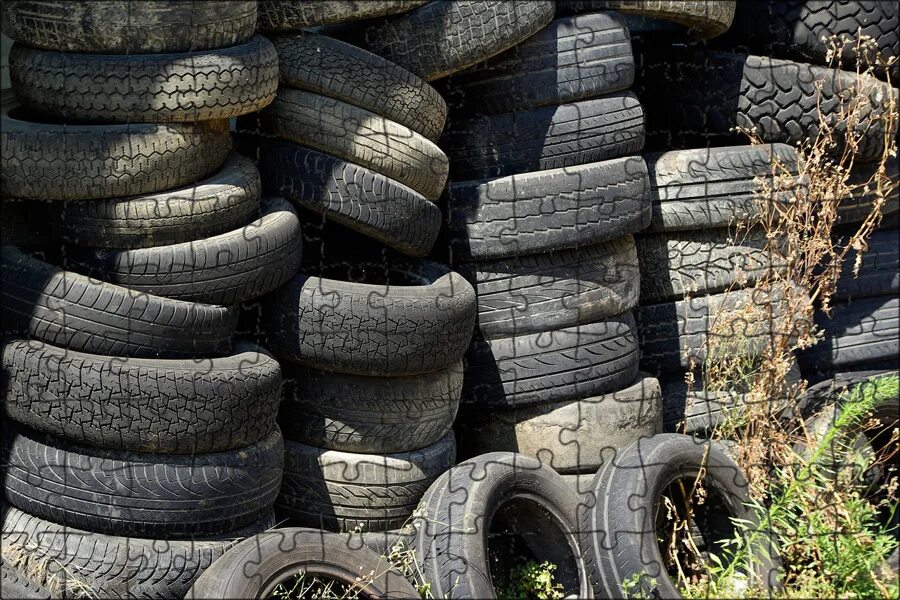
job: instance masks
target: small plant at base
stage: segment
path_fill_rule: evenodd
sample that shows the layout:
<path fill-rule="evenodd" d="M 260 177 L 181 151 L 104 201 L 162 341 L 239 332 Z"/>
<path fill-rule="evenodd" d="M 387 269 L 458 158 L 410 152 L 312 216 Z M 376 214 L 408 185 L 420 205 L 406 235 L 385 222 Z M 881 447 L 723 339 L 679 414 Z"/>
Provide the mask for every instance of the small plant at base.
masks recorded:
<path fill-rule="evenodd" d="M 508 581 L 498 591 L 498 597 L 502 599 L 515 600 L 557 600 L 563 598 L 564 594 L 562 585 L 555 581 L 553 573 L 556 569 L 556 565 L 545 561 L 539 564 L 533 561 L 528 562 L 514 566 L 510 572 Z"/>
<path fill-rule="evenodd" d="M 621 585 L 621 589 L 626 597 L 632 600 L 648 600 L 655 597 L 653 593 L 646 591 L 655 589 L 658 585 L 657 580 L 642 573 L 633 573 L 623 581 Z"/>

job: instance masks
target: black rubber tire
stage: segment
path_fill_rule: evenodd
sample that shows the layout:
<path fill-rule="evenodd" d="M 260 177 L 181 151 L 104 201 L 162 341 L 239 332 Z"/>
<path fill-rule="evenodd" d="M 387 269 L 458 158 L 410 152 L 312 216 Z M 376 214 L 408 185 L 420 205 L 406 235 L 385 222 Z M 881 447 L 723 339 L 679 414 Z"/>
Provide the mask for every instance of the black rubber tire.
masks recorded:
<path fill-rule="evenodd" d="M 468 350 L 462 402 L 491 407 L 515 407 L 582 398 L 606 393 L 626 387 L 635 381 L 638 371 L 638 351 L 637 334 L 633 314 L 629 311 L 604 321 L 546 332 L 488 340 L 476 338 Z"/>
<path fill-rule="evenodd" d="M 0 120 L 0 144 L 2 148 L 0 190 L 4 196 L 48 200 L 71 200 L 112 198 L 151 193 L 179 187 L 204 178 L 221 167 L 229 152 L 231 144 L 227 121 L 174 124 L 140 123 L 136 124 L 76 125 L 33 121 L 9 96 L 2 100 L 2 116 Z"/>
<path fill-rule="evenodd" d="M 76 271 L 132 290 L 169 298 L 222 305 L 235 305 L 261 296 L 283 285 L 298 272 L 301 262 L 301 232 L 299 219 L 293 205 L 281 198 L 266 198 L 262 200 L 259 218 L 237 229 L 213 237 L 171 245 L 127 250 L 95 250 L 68 248 L 66 266 Z"/>
<path fill-rule="evenodd" d="M 450 172 L 453 180 L 473 180 L 567 167 L 607 160 L 640 153 L 644 142 L 644 115 L 642 106 L 633 92 L 625 92 L 558 106 L 544 107 L 523 111 L 451 120 L 439 143 L 451 159 Z"/>
<path fill-rule="evenodd" d="M 271 140 L 259 143 L 259 163 L 266 190 L 270 193 L 284 196 L 300 206 L 374 239 L 407 255 L 421 257 L 429 254 L 441 229 L 441 212 L 438 206 L 407 186 L 366 168 L 311 149 L 286 142 Z"/>
<path fill-rule="evenodd" d="M 840 301 L 851 301 L 862 298 L 877 296 L 896 296 L 900 290 L 900 229 L 876 229 L 867 240 L 868 249 L 862 254 L 862 260 L 857 277 L 853 272 L 858 253 L 851 248 L 841 266 L 841 274 L 832 299 Z"/>
<path fill-rule="evenodd" d="M 855 196 L 848 198 L 843 198 L 837 208 L 837 224 L 850 224 L 862 222 L 873 212 L 874 205 L 879 199 L 879 193 L 875 173 L 881 166 L 879 162 L 855 165 L 850 174 L 847 184 L 855 188 Z M 883 190 L 884 198 L 881 208 L 881 214 L 885 217 L 891 216 L 895 218 L 900 208 L 900 196 L 897 191 L 900 187 L 900 160 L 896 157 L 891 157 L 885 162 L 885 174 L 887 178 L 894 187 Z"/>
<path fill-rule="evenodd" d="M 158 537 L 200 534 L 219 534 L 252 523 L 271 511 L 281 483 L 284 449 L 281 435 L 277 428 L 258 444 L 227 452 L 191 455 L 132 453 L 79 446 L 6 423 L 4 427 L 3 460 L 4 494 L 9 503 L 30 514 L 68 526 L 107 534 Z"/>
<path fill-rule="evenodd" d="M 272 102 L 278 86 L 278 56 L 271 42 L 262 36 L 256 36 L 245 43 L 232 47 L 201 52 L 166 54 L 92 55 L 40 50 L 14 44 L 9 55 L 9 73 L 16 96 L 22 106 L 36 113 L 67 121 L 96 121 L 130 123 L 186 122 L 227 119 L 256 111 Z"/>
<path fill-rule="evenodd" d="M 693 437 L 677 434 L 661 434 L 648 439 L 643 439 L 617 452 L 615 459 L 604 463 L 579 509 L 581 544 L 596 596 L 606 598 L 623 598 L 635 594 L 661 598 L 677 598 L 682 597 L 667 573 L 659 547 L 656 524 L 657 508 L 669 484 L 680 479 L 691 482 L 701 478 L 707 494 L 705 503 L 713 532 L 730 536 L 719 540 L 731 540 L 735 531 L 730 518 L 745 519 L 752 531 L 757 521 L 754 512 L 743 504 L 748 498 L 749 486 L 740 468 L 716 443 L 701 443 Z M 777 562 L 760 556 L 755 571 L 748 579 L 764 590 L 776 588 Z M 626 584 L 636 577 L 636 588 L 626 589 Z"/>
<path fill-rule="evenodd" d="M 631 0 L 557 0 L 559 14 L 606 9 L 616 10 L 626 14 L 672 22 L 689 28 L 704 38 L 711 38 L 726 32 L 731 25 L 735 14 L 735 2 L 731 0 L 642 0 L 638 3 Z"/>
<path fill-rule="evenodd" d="M 303 0 L 259 0 L 259 30 L 264 32 L 294 30 L 298 30 L 317 26 L 371 18 L 407 11 L 424 4 L 428 0 L 381 0 L 377 3 L 366 0 L 318 0 L 314 3 Z"/>
<path fill-rule="evenodd" d="M 282 583 L 283 589 L 290 590 L 293 577 L 302 573 L 312 578 L 320 576 L 325 580 L 353 590 L 353 594 L 363 598 L 402 598 L 419 600 L 421 596 L 413 585 L 399 572 L 384 563 L 384 559 L 366 547 L 349 543 L 349 537 L 303 528 L 279 528 L 247 539 L 231 549 L 199 578 L 185 596 L 187 600 L 197 599 L 264 598 L 275 596 L 272 592 Z"/>
<path fill-rule="evenodd" d="M 230 352 L 232 335 L 237 323 L 237 313 L 233 308 L 189 302 L 134 292 L 126 288 L 94 280 L 72 272 L 63 270 L 25 254 L 10 245 L 0 248 L 0 278 L 3 284 L 0 294 L 0 333 L 21 335 L 73 350 L 110 356 L 133 357 L 197 357 L 224 354 Z"/>
<path fill-rule="evenodd" d="M 208 178 L 184 187 L 141 196 L 64 202 L 54 206 L 56 212 L 53 225 L 56 234 L 65 241 L 83 246 L 106 248 L 144 248 L 186 242 L 221 234 L 243 225 L 252 220 L 259 207 L 261 183 L 259 173 L 251 160 L 236 153 L 231 153 L 220 170 Z"/>
<path fill-rule="evenodd" d="M 542 253 L 595 244 L 599 242 L 618 238 L 645 228 L 650 220 L 650 188 L 646 165 L 641 157 L 628 157 L 601 162 L 520 174 L 496 179 L 455 182 L 449 184 L 445 199 L 450 251 L 454 260 L 473 260 L 496 259 Z"/>
<path fill-rule="evenodd" d="M 75 529 L 44 520 L 7 505 L 0 508 L 0 537 L 5 552 L 15 552 L 27 556 L 25 570 L 33 567 L 53 582 L 38 582 L 58 588 L 56 597 L 77 597 L 84 594 L 85 583 L 95 598 L 156 598 L 170 600 L 181 600 L 196 578 L 229 548 L 245 537 L 256 534 L 274 526 L 274 516 L 270 513 L 251 525 L 221 535 L 158 540 L 112 536 Z"/>
<path fill-rule="evenodd" d="M 548 0 L 538 0 L 527 2 L 496 2 L 488 0 L 450 0 L 439 2 L 430 2 L 407 13 L 384 18 L 367 25 L 353 41 L 359 45 L 395 63 L 428 81 L 443 77 L 475 64 L 515 45 L 535 34 L 552 20 L 555 6 Z"/>
<path fill-rule="evenodd" d="M 459 270 L 475 287 L 478 298 L 478 325 L 483 338 L 494 338 L 546 331 L 595 322 L 630 310 L 638 304 L 641 278 L 634 238 L 627 236 L 597 245 L 493 261 L 485 261 L 460 265 Z"/>
<path fill-rule="evenodd" d="M 365 531 L 383 531 L 402 527 L 410 518 L 421 498 L 432 482 L 455 463 L 455 443 L 453 432 L 448 433 L 436 443 L 416 451 L 383 455 L 350 453 L 323 449 L 291 441 L 285 442 L 285 461 L 283 485 L 275 507 L 278 516 L 306 526 L 333 531 L 351 531 L 358 528 Z"/>
<path fill-rule="evenodd" d="M 442 132 L 447 115 L 447 104 L 436 90 L 412 73 L 372 53 L 331 37 L 307 31 L 300 31 L 287 35 L 281 35 L 271 39 L 279 55 L 280 85 L 303 90 L 337 99 L 364 109 L 407 127 L 432 141 L 436 141 Z"/>
<path fill-rule="evenodd" d="M 281 373 L 277 361 L 262 348 L 247 342 L 236 342 L 233 355 L 216 359 L 161 360 L 155 359 L 126 359 L 75 352 L 34 341 L 17 339 L 4 342 L 0 359 L 0 393 L 5 417 L 37 430 L 80 445 L 135 452 L 193 454 L 228 451 L 260 442 L 274 430 L 280 397 Z"/>
<path fill-rule="evenodd" d="M 463 365 L 460 361 L 443 371 L 408 377 L 370 377 L 326 372 L 294 365 L 286 365 L 284 391 L 279 417 L 281 428 L 286 438 L 325 449 L 359 453 L 387 454 L 417 450 L 437 442 L 449 432 L 457 413 L 463 383 Z"/>
<path fill-rule="evenodd" d="M 696 231 L 668 232 L 638 236 L 636 242 L 641 278 L 640 298 L 642 305 L 718 293 L 731 289 L 747 287 L 772 273 L 786 271 L 786 264 L 780 251 L 770 247 L 766 232 L 756 229 L 738 232 L 725 228 Z"/>
<path fill-rule="evenodd" d="M 784 144 L 752 145 L 672 151 L 645 156 L 649 173 L 652 201 L 652 217 L 649 229 L 653 231 L 678 231 L 727 227 L 757 218 L 759 214 L 760 179 L 764 177 L 770 189 L 775 185 L 772 174 L 797 173 L 797 161 L 795 148 Z"/>
<path fill-rule="evenodd" d="M 32 47 L 58 51 L 115 54 L 148 54 L 172 52 L 186 52 L 227 47 L 242 43 L 252 36 L 256 27 L 257 9 L 255 0 L 206 1 L 188 0 L 125 0 L 97 2 L 83 1 L 73 2 L 54 0 L 12 0 L 3 4 L 2 12 L 3 32 L 14 40 Z"/>
<path fill-rule="evenodd" d="M 300 274 L 269 298 L 266 328 L 269 335 L 269 345 L 279 357 L 317 368 L 362 375 L 413 375 L 447 369 L 463 356 L 474 332 L 477 309 L 474 289 L 463 277 L 441 265 L 428 261 L 399 261 L 393 264 L 359 263 L 351 266 L 333 265 L 343 279 L 331 279 Z M 371 276 L 388 273 L 388 283 L 358 283 L 349 279 L 357 273 Z"/>
<path fill-rule="evenodd" d="M 553 578 L 562 585 L 565 597 L 592 598 L 590 585 L 578 545 L 575 515 L 579 501 L 574 491 L 551 469 L 532 458 L 508 452 L 496 452 L 483 455 L 453 467 L 434 482 L 421 501 L 416 521 L 415 560 L 434 598 L 496 598 L 501 596 L 493 586 L 488 537 L 494 527 L 498 535 L 489 543 L 493 547 L 503 544 L 507 536 L 518 534 L 509 544 L 520 543 L 539 562 L 548 561 L 557 567 Z"/>
<path fill-rule="evenodd" d="M 448 100 L 455 115 L 486 114 L 512 112 L 543 106 L 565 104 L 623 90 L 633 84 L 635 67 L 628 30 L 623 17 L 614 12 L 585 14 L 556 19 L 529 39 L 499 55 L 442 81 L 439 89 Z"/>
<path fill-rule="evenodd" d="M 313 148 L 367 168 L 410 187 L 430 200 L 438 198 L 445 187 L 448 174 L 448 159 L 442 150 L 431 141 L 404 126 L 351 104 L 302 90 L 281 88 L 275 101 L 258 115 L 257 122 L 259 132 Z"/>
<path fill-rule="evenodd" d="M 51 594 L 43 587 L 32 581 L 26 577 L 5 560 L 0 559 L 0 589 L 3 592 L 4 598 L 20 600 L 51 600 Z"/>
<path fill-rule="evenodd" d="M 643 437 L 649 437 L 662 431 L 662 404 L 659 384 L 655 378 L 639 375 L 637 382 L 620 390 L 597 396 L 512 409 L 487 411 L 478 407 L 461 415 L 456 427 L 461 451 L 466 457 L 494 451 L 510 451 L 533 457 L 560 473 L 596 472 L 609 455 L 609 448 L 625 447 Z"/>

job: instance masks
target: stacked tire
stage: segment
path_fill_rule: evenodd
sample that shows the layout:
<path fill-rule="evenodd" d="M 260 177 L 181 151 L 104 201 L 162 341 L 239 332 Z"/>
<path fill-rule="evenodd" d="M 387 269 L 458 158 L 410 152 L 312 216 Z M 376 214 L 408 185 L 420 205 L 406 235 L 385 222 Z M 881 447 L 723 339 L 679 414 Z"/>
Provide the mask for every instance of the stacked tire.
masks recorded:
<path fill-rule="evenodd" d="M 299 269 L 301 237 L 296 211 L 282 198 L 260 199 L 259 174 L 250 161 L 232 152 L 227 119 L 257 110 L 271 101 L 278 83 L 277 56 L 269 41 L 255 34 L 256 2 L 208 3 L 181 2 L 60 3 L 28 0 L 3 5 L 3 31 L 16 41 L 9 57 L 14 96 L 3 97 L 2 186 L 3 200 L 45 216 L 48 233 L 62 244 L 2 247 L 2 365 L 4 498 L 2 544 L 22 556 L 26 570 L 37 565 L 66 592 L 87 589 L 104 596 L 182 597 L 197 575 L 238 539 L 269 528 L 282 474 L 283 444 L 276 420 L 282 372 L 270 353 L 247 341 L 233 340 L 238 304 L 281 286 Z"/>

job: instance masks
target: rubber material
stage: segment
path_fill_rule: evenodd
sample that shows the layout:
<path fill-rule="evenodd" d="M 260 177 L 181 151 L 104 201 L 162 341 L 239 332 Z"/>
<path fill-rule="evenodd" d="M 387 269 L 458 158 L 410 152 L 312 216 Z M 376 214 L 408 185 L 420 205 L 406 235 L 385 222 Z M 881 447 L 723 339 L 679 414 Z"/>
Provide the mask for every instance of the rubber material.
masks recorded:
<path fill-rule="evenodd" d="M 319 0 L 312 2 L 293 0 L 259 0 L 259 30 L 265 32 L 303 29 L 309 27 L 376 17 L 407 11 L 427 2 L 427 0 L 382 0 L 375 2 L 364 0 Z"/>
<path fill-rule="evenodd" d="M 863 253 L 858 273 L 854 275 L 854 268 L 858 253 L 851 248 L 841 266 L 841 275 L 832 299 L 840 301 L 848 301 L 875 296 L 896 296 L 900 290 L 900 231 L 896 229 L 876 229 L 867 240 L 868 249 Z"/>
<path fill-rule="evenodd" d="M 710 38 L 721 34 L 728 30 L 734 18 L 736 1 L 732 0 L 642 0 L 638 3 L 631 0 L 558 0 L 558 9 L 560 14 L 587 10 L 610 9 L 633 15 L 669 21 L 691 28 L 701 37 Z"/>
<path fill-rule="evenodd" d="M 16 569 L 4 560 L 0 559 L 0 590 L 2 590 L 5 598 L 23 600 L 51 600 L 50 592 L 41 586 L 27 578 Z"/>

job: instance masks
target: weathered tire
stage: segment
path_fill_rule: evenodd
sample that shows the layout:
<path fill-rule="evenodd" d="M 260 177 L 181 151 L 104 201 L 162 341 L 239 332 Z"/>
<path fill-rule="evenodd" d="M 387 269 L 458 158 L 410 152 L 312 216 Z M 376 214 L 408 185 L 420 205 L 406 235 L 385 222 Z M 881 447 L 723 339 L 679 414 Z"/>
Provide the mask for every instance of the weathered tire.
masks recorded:
<path fill-rule="evenodd" d="M 601 162 L 520 174 L 495 179 L 455 182 L 449 184 L 445 198 L 450 249 L 454 260 L 477 260 L 507 258 L 591 245 L 606 240 L 615 239 L 644 228 L 649 223 L 650 191 L 646 165 L 641 157 L 628 157 Z"/>
<path fill-rule="evenodd" d="M 258 210 L 261 186 L 259 173 L 251 160 L 233 152 L 220 170 L 208 178 L 184 187 L 141 196 L 64 202 L 55 207 L 57 212 L 53 224 L 55 232 L 66 241 L 83 246 L 106 248 L 142 248 L 186 242 L 217 235 L 246 224 Z"/>
<path fill-rule="evenodd" d="M 416 74 L 428 81 L 440 78 L 475 64 L 515 45 L 533 35 L 552 20 L 554 11 L 553 3 L 547 0 L 508 3 L 482 0 L 452 0 L 444 2 L 430 2 L 410 12 L 385 18 L 366 26 L 354 42 Z"/>
<path fill-rule="evenodd" d="M 880 199 L 876 181 L 873 177 L 876 171 L 882 167 L 879 162 L 857 165 L 852 169 L 847 183 L 856 188 L 855 196 L 842 199 L 837 208 L 837 224 L 849 224 L 862 222 L 873 212 L 874 204 Z M 895 217 L 900 209 L 900 199 L 897 192 L 900 187 L 900 160 L 896 157 L 890 157 L 885 164 L 885 174 L 893 187 L 885 191 L 881 212 L 884 217 Z"/>
<path fill-rule="evenodd" d="M 407 186 L 366 168 L 308 148 L 285 142 L 269 140 L 259 143 L 259 163 L 267 192 L 284 196 L 299 205 L 409 255 L 418 257 L 425 256 L 431 251 L 441 227 L 441 212 L 438 206 Z"/>
<path fill-rule="evenodd" d="M 201 53 L 104 55 L 78 54 L 33 49 L 17 44 L 12 47 L 9 58 L 9 73 L 18 101 L 28 110 L 60 120 L 117 122 L 186 122 L 227 119 L 256 111 L 273 101 L 278 85 L 278 56 L 270 41 L 260 35 L 236 46 Z"/>
<path fill-rule="evenodd" d="M 342 272 L 342 279 L 330 279 L 300 274 L 268 300 L 268 322 L 269 346 L 282 358 L 317 368 L 364 375 L 411 375 L 447 369 L 463 356 L 473 334 L 477 310 L 475 292 L 464 278 L 441 265 L 428 261 L 410 261 L 391 264 L 360 263 L 352 266 L 333 265 L 337 272 Z M 358 268 L 365 278 L 382 273 L 389 278 L 385 283 L 358 283 L 349 279 L 356 273 Z"/>
<path fill-rule="evenodd" d="M 284 478 L 281 492 L 276 503 L 277 514 L 303 525 L 328 530 L 352 531 L 355 527 L 367 531 L 382 531 L 402 527 L 410 517 L 429 485 L 455 463 L 455 441 L 451 431 L 436 443 L 416 451 L 383 455 L 349 453 L 322 449 L 290 441 L 285 442 L 285 459 Z"/>
<path fill-rule="evenodd" d="M 559 14 L 605 9 L 613 9 L 627 14 L 673 22 L 687 27 L 695 31 L 703 38 L 710 38 L 726 32 L 734 20 L 736 2 L 732 0 L 642 0 L 638 2 L 627 0 L 557 0 Z"/>
<path fill-rule="evenodd" d="M 447 104 L 436 90 L 412 73 L 372 53 L 327 36 L 305 31 L 300 31 L 287 35 L 279 35 L 272 40 L 279 57 L 280 85 L 311 92 L 340 100 L 369 111 L 406 127 L 435 142 L 443 129 L 447 114 Z"/>
<path fill-rule="evenodd" d="M 5 196 L 38 199 L 74 200 L 109 198 L 152 193 L 174 188 L 205 178 L 224 164 L 231 145 L 227 121 L 174 124 L 135 124 L 75 125 L 34 121 L 11 99 L 4 98 L 0 120 L 0 144 L 2 148 L 2 168 L 0 172 L 0 191 Z"/>
<path fill-rule="evenodd" d="M 537 459 L 560 473 L 596 472 L 608 457 L 610 449 L 625 447 L 640 438 L 652 436 L 662 431 L 662 406 L 659 382 L 650 376 L 639 376 L 637 382 L 620 390 L 597 396 L 569 401 L 555 402 L 515 409 L 485 411 L 482 407 L 462 416 L 458 423 L 459 446 L 468 456 L 496 451 L 517 452 Z"/>
<path fill-rule="evenodd" d="M 718 445 L 711 443 L 704 444 L 689 436 L 674 434 L 661 434 L 648 439 L 643 439 L 616 453 L 615 460 L 606 461 L 594 480 L 591 491 L 584 496 L 584 504 L 579 507 L 581 545 L 597 597 L 617 598 L 639 593 L 650 597 L 677 598 L 681 596 L 667 573 L 657 536 L 656 516 L 661 498 L 672 481 L 684 481 L 686 487 L 696 480 L 702 480 L 705 492 L 703 504 L 693 501 L 694 522 L 702 520 L 709 529 L 709 543 L 731 541 L 737 533 L 731 519 L 744 519 L 752 531 L 757 523 L 757 516 L 743 504 L 748 498 L 748 484 L 738 465 L 726 455 Z M 760 555 L 749 578 L 764 590 L 776 587 L 776 560 Z M 761 529 L 758 536 L 768 541 Z M 626 587 L 636 577 L 636 585 Z M 763 545 L 759 540 L 752 551 Z"/>
<path fill-rule="evenodd" d="M 876 229 L 867 240 L 868 249 L 863 253 L 858 275 L 854 276 L 854 266 L 859 253 L 851 248 L 841 266 L 841 274 L 832 299 L 842 301 L 851 301 L 862 298 L 877 296 L 896 296 L 900 290 L 900 229 Z"/>
<path fill-rule="evenodd" d="M 439 90 L 447 97 L 455 115 L 485 114 L 511 112 L 543 106 L 565 104 L 623 90 L 632 84 L 634 77 L 634 62 L 628 30 L 623 17 L 614 12 L 581 15 L 556 19 L 535 35 L 508 51 L 442 81 Z"/>
<path fill-rule="evenodd" d="M 476 338 L 468 350 L 463 392 L 463 402 L 492 407 L 512 407 L 583 398 L 606 393 L 628 386 L 638 377 L 638 349 L 634 318 L 629 311 L 604 321 L 546 332 L 486 340 Z"/>
<path fill-rule="evenodd" d="M 385 454 L 418 450 L 436 442 L 449 432 L 457 413 L 463 381 L 463 365 L 461 361 L 442 371 L 409 377 L 370 377 L 326 372 L 304 367 L 287 365 L 283 398 L 279 415 L 281 427 L 286 438 L 325 449 L 349 452 Z"/>
<path fill-rule="evenodd" d="M 318 0 L 314 2 L 307 2 L 303 0 L 259 0 L 259 30 L 266 32 L 275 31 L 296 30 L 323 25 L 370 18 L 408 11 L 426 2 L 428 0 L 382 0 L 377 2 L 354 0 Z"/>
<path fill-rule="evenodd" d="M 115 54 L 145 54 L 195 51 L 234 46 L 252 37 L 256 27 L 257 9 L 255 0 L 242 0 L 225 2 L 186 0 L 121 0 L 114 2 L 39 0 L 10 0 L 2 9 L 3 32 L 13 40 L 32 47 L 58 51 Z"/>
<path fill-rule="evenodd" d="M 478 328 L 486 339 L 546 331 L 595 322 L 628 311 L 637 305 L 640 288 L 641 273 L 638 267 L 638 255 L 631 235 L 597 245 L 541 254 L 461 265 L 459 270 L 475 287 L 478 300 Z"/>
<path fill-rule="evenodd" d="M 497 534 L 490 542 L 491 550 L 501 548 L 512 556 L 515 543 L 538 562 L 548 561 L 556 565 L 554 579 L 561 584 L 566 597 L 592 598 L 591 588 L 578 544 L 575 516 L 579 500 L 574 491 L 551 469 L 532 458 L 508 452 L 496 452 L 480 456 L 453 467 L 434 482 L 422 499 L 416 520 L 415 560 L 434 597 L 459 599 L 500 597 L 491 577 L 488 538 L 492 532 Z"/>
<path fill-rule="evenodd" d="M 44 574 L 47 580 L 39 582 L 54 587 L 61 598 L 84 594 L 85 586 L 99 598 L 157 598 L 171 600 L 181 600 L 195 579 L 230 547 L 245 537 L 259 533 L 275 525 L 272 513 L 244 528 L 219 535 L 158 540 L 113 536 L 71 528 L 38 518 L 10 506 L 3 506 L 0 521 L 1 540 L 5 551 L 14 551 L 26 557 L 25 571 L 31 567 Z"/>
<path fill-rule="evenodd" d="M 237 313 L 233 308 L 189 302 L 134 292 L 122 287 L 90 279 L 82 275 L 60 269 L 23 253 L 11 245 L 0 248 L 3 287 L 0 293 L 0 328 L 3 334 L 21 335 L 73 350 L 110 356 L 133 357 L 194 357 L 225 354 L 230 351 L 232 335 L 237 323 Z"/>
<path fill-rule="evenodd" d="M 472 180 L 575 166 L 640 153 L 644 142 L 644 119 L 643 108 L 635 95 L 629 91 L 574 103 L 515 112 L 451 120 L 439 143 L 450 158 L 450 172 L 453 180 Z"/>
<path fill-rule="evenodd" d="M 277 361 L 261 348 L 246 342 L 236 342 L 233 354 L 223 358 L 182 360 L 126 359 L 75 352 L 34 341 L 6 340 L 2 348 L 0 384 L 4 415 L 33 429 L 82 445 L 135 452 L 193 454 L 227 451 L 260 442 L 274 430 L 280 397 L 281 375 Z"/>
<path fill-rule="evenodd" d="M 302 574 L 313 578 L 319 576 L 326 581 L 345 587 L 364 598 L 405 598 L 418 600 L 421 596 L 413 585 L 398 571 L 385 565 L 382 557 L 365 547 L 351 545 L 347 536 L 323 533 L 312 529 L 294 528 L 279 528 L 245 540 L 230 550 L 198 578 L 185 597 L 189 600 L 215 598 L 266 598 L 282 583 L 282 590 L 293 590 L 294 576 Z"/>
<path fill-rule="evenodd" d="M 50 592 L 35 582 L 29 579 L 21 573 L 5 560 L 0 559 L 0 589 L 2 589 L 5 597 L 10 599 L 15 598 L 19 600 L 51 600 Z"/>

